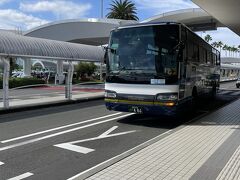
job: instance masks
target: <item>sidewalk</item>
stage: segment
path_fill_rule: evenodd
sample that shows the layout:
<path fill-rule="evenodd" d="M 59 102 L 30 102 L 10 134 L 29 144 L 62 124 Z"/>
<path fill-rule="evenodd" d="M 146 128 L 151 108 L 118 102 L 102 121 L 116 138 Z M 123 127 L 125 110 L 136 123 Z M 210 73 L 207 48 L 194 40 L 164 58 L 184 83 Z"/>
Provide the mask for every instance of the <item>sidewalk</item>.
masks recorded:
<path fill-rule="evenodd" d="M 64 87 L 35 87 L 37 88 L 19 90 L 14 92 L 10 97 L 10 103 L 9 101 L 10 108 L 6 111 L 12 110 L 29 108 L 33 109 L 41 106 L 42 107 L 47 107 L 55 105 L 67 104 L 72 103 L 94 99 L 100 99 L 104 97 L 104 90 L 100 89 L 88 88 L 80 88 L 74 87 L 73 90 L 72 99 L 70 100 L 66 99 L 65 96 Z M 3 103 L 4 102 L 0 101 L 0 111 L 2 112 L 7 110 L 3 108 Z M 32 93 L 34 94 L 29 93 L 32 91 L 37 91 L 37 94 Z"/>
<path fill-rule="evenodd" d="M 182 179 L 203 180 L 210 179 L 208 180 L 217 179 L 219 180 L 230 179 L 240 180 L 240 100 L 238 100 L 214 112 L 203 117 L 192 123 L 179 127 L 172 132 L 168 132 L 169 134 L 164 136 L 160 136 L 154 139 L 154 143 L 134 153 L 128 152 L 119 159 L 119 157 L 110 161 L 103 163 L 91 169 L 77 175 L 72 179 L 104 180 L 117 179 L 125 180 L 128 179 L 142 179 L 155 179 L 159 180 L 164 179 L 171 179 L 175 180 Z"/>

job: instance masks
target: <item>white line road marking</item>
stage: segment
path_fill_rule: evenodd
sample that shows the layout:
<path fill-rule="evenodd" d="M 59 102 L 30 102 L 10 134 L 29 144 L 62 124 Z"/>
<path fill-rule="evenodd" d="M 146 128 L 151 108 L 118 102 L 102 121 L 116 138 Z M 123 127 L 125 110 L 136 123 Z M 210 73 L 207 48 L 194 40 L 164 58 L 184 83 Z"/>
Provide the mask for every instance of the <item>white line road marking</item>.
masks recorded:
<path fill-rule="evenodd" d="M 120 116 L 109 119 L 94 123 L 86 125 L 71 129 L 56 133 L 45 136 L 38 138 L 33 139 L 19 143 L 18 143 L 11 145 L 0 148 L 0 151 L 2 151 L 10 149 L 21 146 L 32 143 L 40 141 L 46 139 L 60 135 L 75 131 L 89 127 L 93 126 L 107 122 L 114 121 L 114 120 L 129 116 L 135 114 L 133 113 L 129 113 L 131 114 L 127 114 Z"/>
<path fill-rule="evenodd" d="M 118 128 L 118 126 L 114 126 L 108 130 L 100 135 L 98 136 L 100 137 L 104 137 L 111 133 L 113 131 Z"/>
<path fill-rule="evenodd" d="M 0 161 L 0 166 L 4 164 L 4 163 Z"/>
<path fill-rule="evenodd" d="M 64 143 L 59 144 L 55 145 L 54 146 L 65 149 L 73 151 L 80 153 L 86 154 L 96 150 L 92 149 L 91 149 L 80 146 L 74 145 L 72 144 L 78 144 L 76 143 L 91 141 L 95 140 L 102 139 L 110 137 L 118 136 L 131 133 L 136 132 L 136 130 L 129 131 L 118 133 L 113 134 L 109 135 L 109 133 L 110 133 L 119 127 L 117 126 L 115 126 L 111 128 L 105 132 L 100 135 L 96 137 L 82 140 L 75 141 Z"/>
<path fill-rule="evenodd" d="M 70 142 L 68 143 L 75 144 L 83 142 L 92 141 L 100 139 L 112 137 L 117 136 L 123 135 L 131 133 L 136 132 L 136 130 L 134 130 L 130 131 L 124 132 L 112 134 L 105 136 L 101 136 L 100 138 L 100 136 L 93 138 L 92 138 L 81 140 Z"/>
<path fill-rule="evenodd" d="M 34 133 L 22 136 L 10 139 L 1 141 L 1 143 L 6 143 L 22 139 L 38 135 L 43 134 L 45 133 L 54 131 L 70 127 L 78 125 L 85 123 L 86 123 L 102 119 L 110 117 L 121 114 L 121 111 L 120 113 L 116 113 L 100 117 L 87 120 L 86 121 L 82 121 L 80 122 L 67 125 L 58 127 L 56 128 L 54 128 L 47 130 Z"/>
<path fill-rule="evenodd" d="M 75 145 L 68 143 L 61 143 L 63 144 L 53 145 L 60 148 L 65 149 L 72 151 L 79 152 L 77 153 L 87 154 L 96 150 L 80 146 Z"/>
<path fill-rule="evenodd" d="M 26 173 L 25 173 L 21 175 L 8 179 L 9 180 L 22 180 L 23 179 L 31 176 L 35 174 L 28 172 Z"/>

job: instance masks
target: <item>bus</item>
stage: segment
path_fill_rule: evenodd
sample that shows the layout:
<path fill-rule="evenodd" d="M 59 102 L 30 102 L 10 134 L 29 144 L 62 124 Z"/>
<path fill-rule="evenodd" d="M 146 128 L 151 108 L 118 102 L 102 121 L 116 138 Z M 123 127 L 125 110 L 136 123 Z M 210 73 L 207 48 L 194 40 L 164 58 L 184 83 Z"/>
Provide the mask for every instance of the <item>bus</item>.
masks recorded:
<path fill-rule="evenodd" d="M 105 59 L 107 68 L 105 87 L 105 104 L 107 109 L 117 111 L 138 113 L 138 114 L 161 115 L 175 115 L 182 111 L 182 109 L 186 109 L 186 105 L 194 102 L 200 96 L 210 95 L 214 96 L 219 87 L 220 71 L 220 54 L 218 50 L 214 48 L 183 24 L 174 22 L 161 22 L 157 23 L 147 23 L 137 24 L 119 27 L 111 31 L 108 47 L 106 49 Z"/>

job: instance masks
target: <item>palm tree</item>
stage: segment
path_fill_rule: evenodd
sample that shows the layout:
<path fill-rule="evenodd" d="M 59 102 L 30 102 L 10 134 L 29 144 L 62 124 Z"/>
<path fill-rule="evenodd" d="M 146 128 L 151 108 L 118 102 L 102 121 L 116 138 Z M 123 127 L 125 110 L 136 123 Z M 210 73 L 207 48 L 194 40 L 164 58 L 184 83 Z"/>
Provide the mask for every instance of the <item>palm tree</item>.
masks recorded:
<path fill-rule="evenodd" d="M 217 47 L 218 45 L 218 43 L 216 41 L 210 44 L 214 47 Z"/>
<path fill-rule="evenodd" d="M 239 55 L 240 57 L 240 45 L 238 45 L 238 49 Z"/>
<path fill-rule="evenodd" d="M 136 11 L 137 10 L 135 6 L 135 4 L 128 0 L 113 0 L 111 6 L 110 11 L 107 15 L 107 18 L 123 19 L 126 20 L 139 20 L 139 18 L 135 15 L 137 14 Z"/>
<path fill-rule="evenodd" d="M 225 44 L 223 47 L 223 50 L 225 51 L 225 55 L 227 58 L 228 45 Z"/>
<path fill-rule="evenodd" d="M 237 49 L 234 45 L 232 48 L 232 50 L 234 54 L 234 56 L 237 55 L 238 49 L 238 47 Z"/>
<path fill-rule="evenodd" d="M 205 41 L 207 41 L 209 43 L 212 39 L 212 37 L 208 34 L 204 37 Z"/>
<path fill-rule="evenodd" d="M 220 49 L 220 53 L 221 55 L 221 51 L 223 46 L 223 42 L 222 41 L 218 41 L 217 43 L 217 47 Z"/>
<path fill-rule="evenodd" d="M 229 53 L 229 57 L 231 57 L 231 46 L 227 46 L 227 49 Z"/>

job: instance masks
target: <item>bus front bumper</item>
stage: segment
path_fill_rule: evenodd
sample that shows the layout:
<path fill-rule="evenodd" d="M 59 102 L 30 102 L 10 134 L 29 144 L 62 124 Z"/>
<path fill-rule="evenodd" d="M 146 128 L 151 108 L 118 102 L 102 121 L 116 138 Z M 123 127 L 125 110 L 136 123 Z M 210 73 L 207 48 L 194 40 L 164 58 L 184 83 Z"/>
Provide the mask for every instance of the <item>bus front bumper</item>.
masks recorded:
<path fill-rule="evenodd" d="M 131 112 L 139 114 L 159 115 L 175 116 L 177 113 L 177 105 L 173 102 L 159 103 L 161 102 L 148 102 L 142 101 L 144 102 L 136 101 L 123 101 L 114 99 L 105 99 L 105 104 L 107 109 L 115 111 L 127 112 Z"/>

